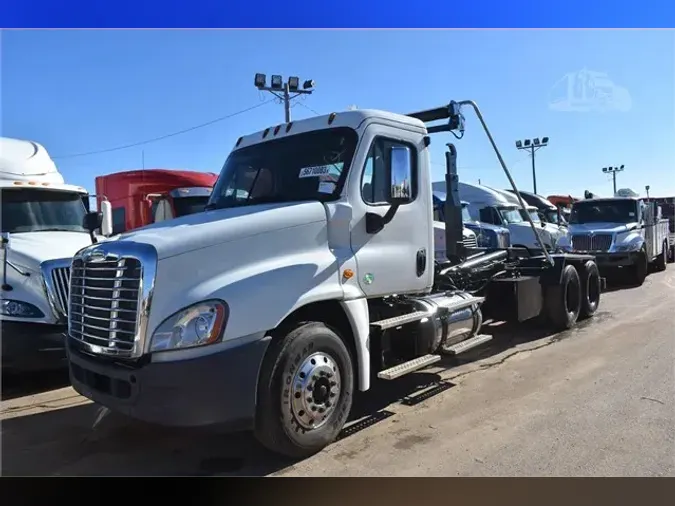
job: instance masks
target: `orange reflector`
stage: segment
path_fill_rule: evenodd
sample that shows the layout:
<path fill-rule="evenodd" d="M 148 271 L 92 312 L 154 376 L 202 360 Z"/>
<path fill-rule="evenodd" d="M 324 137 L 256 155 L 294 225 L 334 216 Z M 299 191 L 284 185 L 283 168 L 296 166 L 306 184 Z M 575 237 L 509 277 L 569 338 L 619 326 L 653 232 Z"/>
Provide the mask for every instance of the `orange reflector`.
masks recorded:
<path fill-rule="evenodd" d="M 22 185 L 23 183 L 24 182 L 16 181 L 12 183 L 15 185 Z"/>
<path fill-rule="evenodd" d="M 345 279 L 349 279 L 353 277 L 354 276 L 354 272 L 350 269 L 345 269 L 343 272 L 343 276 Z"/>
<path fill-rule="evenodd" d="M 37 184 L 36 182 L 32 181 L 28 182 L 29 185 L 33 185 L 33 186 Z"/>

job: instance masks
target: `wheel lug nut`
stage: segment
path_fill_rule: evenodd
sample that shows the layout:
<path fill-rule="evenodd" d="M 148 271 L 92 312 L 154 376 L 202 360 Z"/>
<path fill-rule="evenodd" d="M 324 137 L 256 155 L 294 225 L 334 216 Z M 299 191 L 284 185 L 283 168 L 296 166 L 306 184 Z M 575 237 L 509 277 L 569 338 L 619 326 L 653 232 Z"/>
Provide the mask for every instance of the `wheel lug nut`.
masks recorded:
<path fill-rule="evenodd" d="M 310 385 L 308 385 L 306 389 L 311 392 L 313 389 L 314 388 Z"/>
<path fill-rule="evenodd" d="M 330 384 L 330 386 L 335 386 L 336 384 L 336 382 L 335 381 L 331 381 Z"/>
<path fill-rule="evenodd" d="M 324 408 L 320 408 L 319 411 L 319 413 L 324 413 L 325 411 L 325 409 Z"/>
<path fill-rule="evenodd" d="M 331 399 L 333 396 L 334 398 L 336 394 L 333 392 L 331 392 L 330 395 Z"/>
<path fill-rule="evenodd" d="M 307 397 L 307 402 L 312 403 L 313 401 L 313 400 L 310 396 L 308 399 Z"/>
<path fill-rule="evenodd" d="M 331 403 L 328 401 L 325 403 L 326 407 L 331 407 Z"/>

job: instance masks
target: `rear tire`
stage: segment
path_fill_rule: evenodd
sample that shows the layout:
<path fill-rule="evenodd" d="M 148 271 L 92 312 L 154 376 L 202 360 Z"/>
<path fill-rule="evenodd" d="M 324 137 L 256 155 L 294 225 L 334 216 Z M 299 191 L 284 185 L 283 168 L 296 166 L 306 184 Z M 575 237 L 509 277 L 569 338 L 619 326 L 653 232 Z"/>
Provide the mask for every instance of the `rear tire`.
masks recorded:
<path fill-rule="evenodd" d="M 572 265 L 568 265 L 563 269 L 560 284 L 546 286 L 545 299 L 545 310 L 548 321 L 554 326 L 556 330 L 565 330 L 573 327 L 579 316 L 581 305 L 582 296 L 580 279 L 577 271 Z"/>
<path fill-rule="evenodd" d="M 272 343 L 263 363 L 258 388 L 258 398 L 255 429 L 255 436 L 261 444 L 273 452 L 296 459 L 306 458 L 320 451 L 336 439 L 347 420 L 352 404 L 354 377 L 351 355 L 344 342 L 336 332 L 322 322 L 301 322 Z"/>
<path fill-rule="evenodd" d="M 591 318 L 596 312 L 600 302 L 601 286 L 599 270 L 595 261 L 588 260 L 584 265 L 581 271 L 581 277 L 580 281 L 581 289 L 581 301 L 579 319 Z"/>
<path fill-rule="evenodd" d="M 634 264 L 631 268 L 632 280 L 635 285 L 639 286 L 643 285 L 648 273 L 648 260 L 647 256 L 646 251 L 643 247 L 637 255 L 636 260 Z"/>
<path fill-rule="evenodd" d="M 661 272 L 667 270 L 668 252 L 668 243 L 664 242 L 662 246 L 662 251 L 658 257 L 655 263 L 655 267 L 657 271 Z"/>
<path fill-rule="evenodd" d="M 670 253 L 669 254 L 669 263 L 674 263 L 675 261 L 675 246 L 671 246 L 669 249 Z"/>

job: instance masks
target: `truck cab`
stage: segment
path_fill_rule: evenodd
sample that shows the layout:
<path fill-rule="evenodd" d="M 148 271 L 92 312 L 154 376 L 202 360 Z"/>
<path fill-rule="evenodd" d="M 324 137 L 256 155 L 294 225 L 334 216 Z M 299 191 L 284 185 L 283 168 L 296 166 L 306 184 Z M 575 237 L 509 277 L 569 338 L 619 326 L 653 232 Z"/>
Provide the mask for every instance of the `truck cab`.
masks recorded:
<path fill-rule="evenodd" d="M 98 202 L 109 201 L 112 207 L 113 233 L 118 234 L 151 224 L 203 211 L 208 201 L 217 178 L 216 174 L 191 171 L 159 169 L 143 169 L 116 173 L 97 177 L 95 181 Z"/>
<path fill-rule="evenodd" d="M 45 148 L 36 142 L 2 137 L 0 141 L 0 199 L 2 223 L 2 247 L 0 319 L 2 326 L 2 368 L 21 372 L 62 367 L 66 364 L 64 342 L 68 312 L 68 288 L 71 260 L 77 251 L 92 243 L 90 231 L 85 227 L 87 192 L 84 188 L 66 183 Z M 100 232 L 104 234 L 109 231 L 110 222 L 108 214 Z"/>
<path fill-rule="evenodd" d="M 567 227 L 567 222 L 560 208 L 544 197 L 530 192 L 520 191 L 520 195 L 527 204 L 535 207 L 540 214 L 541 221 L 562 227 Z M 506 189 L 503 190 L 515 196 L 513 190 Z"/>
<path fill-rule="evenodd" d="M 476 236 L 476 245 L 481 248 L 504 249 L 510 247 L 510 233 L 508 229 L 504 227 L 481 222 L 473 219 L 469 211 L 469 203 L 462 200 L 462 221 L 465 229 L 473 232 Z M 433 191 L 434 203 L 434 219 L 438 222 L 443 222 L 445 219 L 444 213 L 445 203 L 447 196 L 445 192 L 439 191 Z"/>
<path fill-rule="evenodd" d="M 570 235 L 559 242 L 560 247 L 567 251 L 594 254 L 600 268 L 608 269 L 613 267 L 630 270 L 636 284 L 642 284 L 647 274 L 649 264 L 656 262 L 659 269 L 663 270 L 667 262 L 668 248 L 668 237 L 667 220 L 661 219 L 659 208 L 653 204 L 649 204 L 639 197 L 613 197 L 611 198 L 591 198 L 578 201 L 573 204 L 569 228 Z"/>
<path fill-rule="evenodd" d="M 486 186 L 467 183 L 459 181 L 459 196 L 462 201 L 468 202 L 469 213 L 474 220 L 507 228 L 510 233 L 510 240 L 512 245 L 532 249 L 537 249 L 541 248 L 530 226 L 519 205 L 499 191 Z M 542 227 L 541 232 L 541 237 L 547 249 L 554 249 L 556 241 L 551 232 Z"/>
<path fill-rule="evenodd" d="M 552 205 L 549 207 L 542 203 L 538 206 L 531 201 L 538 202 L 530 197 L 528 200 L 521 191 L 521 197 L 526 204 L 526 209 L 520 213 L 527 212 L 532 220 L 536 225 L 544 228 L 553 240 L 555 245 L 559 241 L 561 237 L 568 233 L 567 227 L 549 220 L 557 220 L 559 216 L 558 211 Z M 515 205 L 518 205 L 518 199 L 515 193 L 504 190 L 500 192 Z M 527 219 L 524 215 L 525 220 Z"/>
<path fill-rule="evenodd" d="M 601 282 L 592 256 L 553 254 L 542 248 L 540 254 L 526 255 L 506 249 L 469 251 L 464 247 L 461 203 L 458 195 L 457 148 L 447 143 L 444 259 L 437 256 L 429 146 L 435 133 L 464 134 L 462 106 L 471 107 L 479 118 L 507 177 L 517 189 L 474 101 L 452 102 L 437 108 L 409 114 L 364 109 L 333 113 L 273 126 L 239 138 L 225 162 L 205 211 L 136 229 L 81 251 L 73 258 L 72 269 L 87 269 L 91 276 L 73 283 L 69 304 L 79 306 L 89 290 L 100 291 L 99 302 L 87 303 L 83 318 L 69 317 L 68 348 L 71 381 L 76 391 L 111 410 L 153 423 L 186 427 L 223 423 L 253 430 L 260 443 L 276 452 L 296 459 L 312 455 L 336 439 L 350 416 L 354 393 L 369 390 L 374 377 L 388 382 L 441 361 L 441 354 L 453 356 L 486 343 L 493 337 L 479 333 L 484 317 L 517 323 L 542 316 L 553 328 L 570 329 L 578 319 L 591 317 L 598 307 Z M 545 231 L 530 222 L 530 233 L 537 238 Z M 104 279 L 96 273 L 115 273 Z"/>

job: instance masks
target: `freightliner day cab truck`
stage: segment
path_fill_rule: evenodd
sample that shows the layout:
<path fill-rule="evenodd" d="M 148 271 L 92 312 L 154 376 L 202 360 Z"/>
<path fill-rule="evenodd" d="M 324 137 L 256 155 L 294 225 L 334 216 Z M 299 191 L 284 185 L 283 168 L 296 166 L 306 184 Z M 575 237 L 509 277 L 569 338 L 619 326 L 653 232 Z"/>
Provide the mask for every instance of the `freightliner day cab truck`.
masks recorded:
<path fill-rule="evenodd" d="M 216 174 L 191 171 L 158 169 L 139 170 L 127 171 L 96 177 L 95 182 L 99 205 L 106 200 L 110 202 L 112 209 L 113 233 L 117 234 L 150 224 L 203 211 L 210 197 L 213 186 L 217 178 Z"/>
<path fill-rule="evenodd" d="M 298 458 L 318 452 L 336 438 L 347 421 L 355 392 L 369 390 L 374 376 L 389 381 L 491 340 L 480 332 L 483 315 L 496 320 L 523 321 L 543 316 L 554 329 L 566 329 L 597 311 L 603 282 L 591 255 L 552 254 L 543 247 L 531 257 L 525 249 L 485 249 L 467 257 L 463 244 L 455 145 L 447 144 L 446 165 L 445 259 L 434 260 L 433 205 L 429 149 L 432 133 L 449 132 L 464 135 L 462 106 L 474 109 L 514 190 L 515 185 L 475 103 L 467 101 L 406 115 L 374 110 L 353 110 L 283 124 L 240 138 L 225 163 L 205 212 L 142 228 L 82 250 L 73 258 L 68 347 L 71 383 L 78 392 L 113 411 L 165 425 L 190 426 L 244 422 L 264 445 L 276 452 Z M 538 237 L 541 229 L 530 222 L 532 233 Z"/>
<path fill-rule="evenodd" d="M 25 372 L 66 366 L 65 339 L 68 302 L 68 283 L 70 266 L 73 254 L 93 241 L 83 223 L 87 217 L 88 194 L 84 188 L 67 184 L 43 146 L 35 142 L 2 137 L 0 141 L 0 193 L 2 238 L 0 319 L 2 326 L 2 369 Z M 110 231 L 109 212 L 101 226 L 103 234 Z"/>
<path fill-rule="evenodd" d="M 595 255 L 598 266 L 602 269 L 619 268 L 629 270 L 634 283 L 642 285 L 648 273 L 649 264 L 654 263 L 657 270 L 661 271 L 666 269 L 668 252 L 668 220 L 660 218 L 660 208 L 637 197 L 615 197 L 611 198 L 589 198 L 573 203 L 569 227 L 570 235 L 560 242 L 559 246 L 566 251 L 589 253 Z"/>

